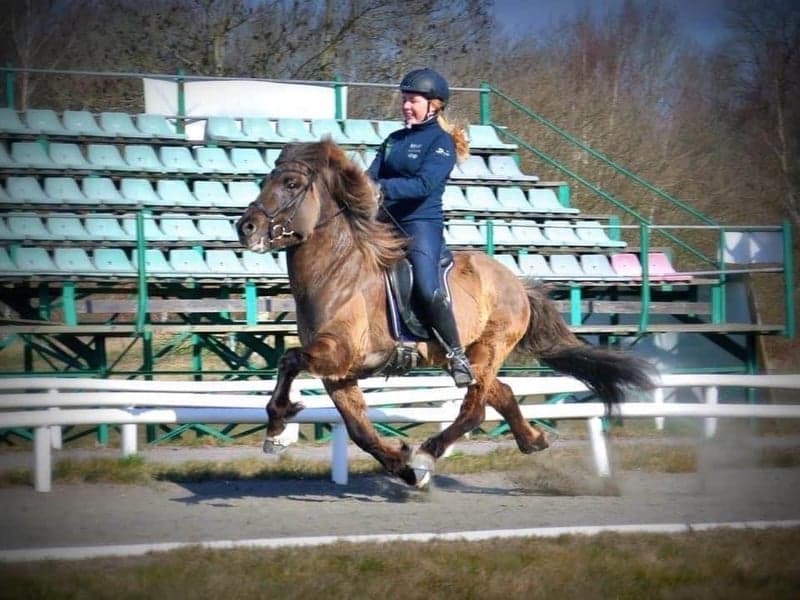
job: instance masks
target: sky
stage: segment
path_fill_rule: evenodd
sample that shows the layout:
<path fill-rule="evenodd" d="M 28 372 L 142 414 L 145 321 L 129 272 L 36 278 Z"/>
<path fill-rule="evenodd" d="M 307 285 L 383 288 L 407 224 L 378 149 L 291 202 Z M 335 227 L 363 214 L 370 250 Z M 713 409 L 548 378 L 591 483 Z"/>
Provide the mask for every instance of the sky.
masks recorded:
<path fill-rule="evenodd" d="M 601 15 L 620 6 L 624 0 L 494 0 L 496 18 L 508 33 L 539 31 L 556 24 L 562 19 L 571 17 L 588 8 Z M 704 46 L 708 46 L 720 37 L 723 30 L 723 17 L 726 5 L 730 4 L 730 0 L 659 0 L 665 5 L 673 9 L 678 19 L 678 27 L 689 37 Z"/>

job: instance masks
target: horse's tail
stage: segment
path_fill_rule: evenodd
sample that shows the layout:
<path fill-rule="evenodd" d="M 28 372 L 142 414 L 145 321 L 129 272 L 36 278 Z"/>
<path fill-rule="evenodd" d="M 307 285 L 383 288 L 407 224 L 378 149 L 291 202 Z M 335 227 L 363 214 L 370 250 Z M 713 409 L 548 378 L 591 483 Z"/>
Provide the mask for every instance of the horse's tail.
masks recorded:
<path fill-rule="evenodd" d="M 647 361 L 621 351 L 588 345 L 573 334 L 542 285 L 535 284 L 526 288 L 531 309 L 531 315 L 526 333 L 517 345 L 518 349 L 535 355 L 541 362 L 559 372 L 574 377 L 583 383 L 603 401 L 608 409 L 624 400 L 624 389 L 629 388 L 647 390 L 655 387 L 650 377 L 654 369 Z"/>

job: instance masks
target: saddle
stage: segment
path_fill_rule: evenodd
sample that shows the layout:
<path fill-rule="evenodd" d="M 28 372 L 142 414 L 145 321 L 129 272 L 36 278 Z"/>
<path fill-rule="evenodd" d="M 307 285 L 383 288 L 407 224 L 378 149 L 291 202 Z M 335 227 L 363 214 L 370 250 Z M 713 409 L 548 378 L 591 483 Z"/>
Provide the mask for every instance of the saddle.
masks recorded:
<path fill-rule="evenodd" d="M 414 277 L 412 265 L 408 259 L 404 258 L 395 264 L 393 268 L 386 271 L 385 277 L 387 296 L 387 314 L 389 319 L 390 331 L 397 342 L 408 342 L 427 341 L 432 339 L 431 333 L 419 315 L 421 307 L 412 292 L 413 288 Z M 449 303 L 451 298 L 447 278 L 449 273 L 453 266 L 453 256 L 449 249 L 443 246 L 440 258 L 439 279 L 439 288 L 444 290 Z"/>

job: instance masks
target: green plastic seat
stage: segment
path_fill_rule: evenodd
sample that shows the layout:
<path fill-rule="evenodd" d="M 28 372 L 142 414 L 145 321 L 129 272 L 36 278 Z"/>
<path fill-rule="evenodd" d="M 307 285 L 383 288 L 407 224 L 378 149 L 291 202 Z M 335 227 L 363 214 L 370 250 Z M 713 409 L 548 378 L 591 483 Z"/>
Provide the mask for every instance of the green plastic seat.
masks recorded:
<path fill-rule="evenodd" d="M 442 202 L 443 210 L 447 211 L 464 212 L 471 212 L 472 208 L 470 204 L 468 203 L 462 190 L 459 186 L 451 185 L 446 185 L 442 198 Z"/>
<path fill-rule="evenodd" d="M 91 216 L 84 219 L 84 226 L 93 241 L 135 241 L 135 234 L 132 236 L 122 228 L 117 218 L 110 216 Z"/>
<path fill-rule="evenodd" d="M 138 129 L 130 115 L 123 112 L 105 111 L 100 113 L 99 118 L 99 123 L 100 127 L 107 136 L 122 139 L 135 139 L 148 137 Z"/>
<path fill-rule="evenodd" d="M 171 213 L 161 217 L 159 221 L 160 229 L 169 240 L 187 242 L 197 242 L 202 240 L 203 236 L 197 229 L 191 216 L 183 213 Z"/>
<path fill-rule="evenodd" d="M 13 262 L 6 247 L 0 246 L 0 273 L 7 274 L 11 274 L 16 272 L 17 270 L 16 266 Z"/>
<path fill-rule="evenodd" d="M 48 240 L 57 239 L 48 231 L 40 217 L 31 215 L 13 215 L 6 218 L 6 225 L 14 239 L 23 240 Z"/>
<path fill-rule="evenodd" d="M 502 211 L 502 207 L 498 202 L 492 188 L 485 186 L 466 186 L 465 197 L 467 202 L 474 210 L 484 212 L 497 212 Z"/>
<path fill-rule="evenodd" d="M 156 140 L 185 140 L 185 134 L 177 131 L 173 123 L 164 116 L 156 114 L 145 113 L 136 115 L 136 127 L 145 137 Z"/>
<path fill-rule="evenodd" d="M 521 277 L 524 275 L 520 269 L 515 257 L 510 254 L 496 254 L 492 256 L 496 261 L 505 266 L 517 277 Z"/>
<path fill-rule="evenodd" d="M 47 196 L 56 202 L 66 204 L 84 205 L 90 203 L 81 190 L 76 180 L 72 177 L 48 177 L 44 179 L 44 190 Z"/>
<path fill-rule="evenodd" d="M 161 242 L 168 241 L 170 238 L 163 233 L 156 222 L 153 217 L 148 215 L 144 217 L 143 221 L 144 231 L 144 241 L 149 242 Z M 120 220 L 122 228 L 126 235 L 126 239 L 134 241 L 137 239 L 136 222 L 136 217 L 125 217 Z"/>
<path fill-rule="evenodd" d="M 148 206 L 158 206 L 162 205 L 162 201 L 148 180 L 144 179 L 130 178 L 122 178 L 120 184 L 120 192 L 124 199 L 130 204 Z"/>
<path fill-rule="evenodd" d="M 503 142 L 499 137 L 494 127 L 490 125 L 485 125 L 469 124 L 467 130 L 470 148 L 478 149 L 488 151 L 512 151 L 517 149 L 518 145 Z"/>
<path fill-rule="evenodd" d="M 550 188 L 532 188 L 528 190 L 528 198 L 534 212 L 543 213 L 550 213 L 577 214 L 580 212 L 577 208 L 567 207 L 561 204 L 558 199 L 554 190 Z"/>
<path fill-rule="evenodd" d="M 282 277 L 286 276 L 285 271 L 282 271 L 273 255 L 269 253 L 256 253 L 248 250 L 242 251 L 242 264 L 247 274 L 252 277 Z"/>
<path fill-rule="evenodd" d="M 202 172 L 206 173 L 225 174 L 232 174 L 236 172 L 235 168 L 231 162 L 225 149 L 218 147 L 198 147 L 195 151 L 195 156 L 197 164 Z"/>
<path fill-rule="evenodd" d="M 582 269 L 575 255 L 569 254 L 552 254 L 549 258 L 550 267 L 555 277 L 566 280 L 585 279 L 586 275 Z"/>
<path fill-rule="evenodd" d="M 535 182 L 539 180 L 539 176 L 526 174 L 522 172 L 513 156 L 507 155 L 490 155 L 488 158 L 488 168 L 494 175 L 503 176 L 512 181 L 529 182 Z"/>
<path fill-rule="evenodd" d="M 87 158 L 93 169 L 108 171 L 127 171 L 132 169 L 123 159 L 117 147 L 112 144 L 89 144 L 87 147 Z"/>
<path fill-rule="evenodd" d="M 164 172 L 171 173 L 200 174 L 205 171 L 200 167 L 192 156 L 191 152 L 188 148 L 181 146 L 163 146 L 159 149 L 158 156 L 160 161 L 164 168 Z"/>
<path fill-rule="evenodd" d="M 276 131 L 286 140 L 292 142 L 307 142 L 316 141 L 317 138 L 311 133 L 305 121 L 298 118 L 278 118 L 276 125 Z"/>
<path fill-rule="evenodd" d="M 69 133 L 63 125 L 60 119 L 55 111 L 51 109 L 27 109 L 25 112 L 25 121 L 29 129 L 35 134 L 56 135 L 68 135 Z"/>
<path fill-rule="evenodd" d="M 445 239 L 448 244 L 457 246 L 478 247 L 482 247 L 485 243 L 485 238 L 474 221 L 453 219 L 446 222 L 445 233 Z"/>
<path fill-rule="evenodd" d="M 383 140 L 378 134 L 372 122 L 364 119 L 345 119 L 343 122 L 343 130 L 351 143 L 375 146 L 382 144 Z"/>
<path fill-rule="evenodd" d="M 595 246 L 607 248 L 622 248 L 626 246 L 626 242 L 610 238 L 607 232 L 608 228 L 603 226 L 600 221 L 594 220 L 586 220 L 578 223 L 575 229 L 575 232 L 579 240 Z"/>
<path fill-rule="evenodd" d="M 22 273 L 56 273 L 58 269 L 46 249 L 37 247 L 17 247 L 10 250 L 10 254 L 15 266 L 15 271 Z"/>
<path fill-rule="evenodd" d="M 178 179 L 159 179 L 156 183 L 156 190 L 163 206 L 190 207 L 194 207 L 198 205 L 197 199 L 192 193 L 186 181 Z"/>
<path fill-rule="evenodd" d="M 209 275 L 209 269 L 201 253 L 193 249 L 173 249 L 169 251 L 169 263 L 175 272 L 181 274 L 188 276 L 205 275 Z"/>
<path fill-rule="evenodd" d="M 543 232 L 546 238 L 559 245 L 564 246 L 577 246 L 588 245 L 577 237 L 574 226 L 569 220 L 555 219 L 549 219 L 544 221 L 543 226 Z"/>
<path fill-rule="evenodd" d="M 311 119 L 310 126 L 310 130 L 311 134 L 315 139 L 320 140 L 324 137 L 328 137 L 337 144 L 355 144 L 343 131 L 342 128 L 337 120 L 328 118 Z"/>
<path fill-rule="evenodd" d="M 97 271 L 111 275 L 124 276 L 131 276 L 136 274 L 136 270 L 124 250 L 117 248 L 98 248 L 93 251 L 93 262 Z"/>
<path fill-rule="evenodd" d="M 90 241 L 91 237 L 84 228 L 80 218 L 76 215 L 60 215 L 47 218 L 46 223 L 47 229 L 54 237 L 54 239 L 58 239 L 74 241 Z"/>
<path fill-rule="evenodd" d="M 65 128 L 69 133 L 82 136 L 103 137 L 107 137 L 107 135 L 99 126 L 94 116 L 89 111 L 81 110 L 65 110 L 62 115 L 62 122 Z"/>
<path fill-rule="evenodd" d="M 134 144 L 129 144 L 124 147 L 123 152 L 123 157 L 126 164 L 130 170 L 135 170 L 147 173 L 164 173 L 166 169 L 159 159 L 154 148 L 150 145 Z"/>
<path fill-rule="evenodd" d="M 28 176 L 9 176 L 6 180 L 6 190 L 10 199 L 15 203 L 22 204 L 60 204 L 59 200 L 51 198 L 47 195 L 36 177 Z"/>
<path fill-rule="evenodd" d="M 248 141 L 258 142 L 270 144 L 283 144 L 289 141 L 277 132 L 276 126 L 276 122 L 265 117 L 244 117 L 242 120 L 242 132 Z"/>
<path fill-rule="evenodd" d="M 401 121 L 391 120 L 378 120 L 375 125 L 377 130 L 378 135 L 382 140 L 386 138 L 390 134 L 404 127 L 403 123 Z"/>
<path fill-rule="evenodd" d="M 205 257 L 205 261 L 210 272 L 215 274 L 239 276 L 246 275 L 247 272 L 234 251 L 229 249 L 206 250 Z"/>
<path fill-rule="evenodd" d="M 54 249 L 53 260 L 58 270 L 65 273 L 84 275 L 90 275 L 96 273 L 96 269 L 89 256 L 86 250 L 82 248 L 67 248 L 59 247 Z"/>
<path fill-rule="evenodd" d="M 535 220 L 512 220 L 510 224 L 512 232 L 516 238 L 520 241 L 520 244 L 530 247 L 553 246 L 558 244 L 546 238 Z"/>
<path fill-rule="evenodd" d="M 13 168 L 18 166 L 15 161 L 9 153 L 4 142 L 0 142 L 0 169 L 4 169 Z"/>
<path fill-rule="evenodd" d="M 235 173 L 246 174 L 255 174 L 262 175 L 268 173 L 269 169 L 259 149 L 255 148 L 246 148 L 234 147 L 230 149 L 230 161 L 233 167 Z"/>
<path fill-rule="evenodd" d="M 228 195 L 230 199 L 232 207 L 244 207 L 248 205 L 258 197 L 260 190 L 258 185 L 252 181 L 231 181 L 228 185 Z"/>
<path fill-rule="evenodd" d="M 112 179 L 105 177 L 84 177 L 82 183 L 82 191 L 89 204 L 112 205 L 129 204 L 117 188 Z"/>
<path fill-rule="evenodd" d="M 14 203 L 12 198 L 11 198 L 3 185 L 0 185 L 0 205 L 6 205 Z"/>
<path fill-rule="evenodd" d="M 218 181 L 196 180 L 193 185 L 193 191 L 194 195 L 197 200 L 197 206 L 208 207 L 228 207 L 233 204 L 222 182 Z"/>
<path fill-rule="evenodd" d="M 52 142 L 49 147 L 49 155 L 56 168 L 63 169 L 91 170 L 92 166 L 86 159 L 83 154 L 79 145 L 75 143 Z"/>
<path fill-rule="evenodd" d="M 265 160 L 267 167 L 271 170 L 275 168 L 276 159 L 277 160 L 281 153 L 282 149 L 278 148 L 267 148 L 265 152 Z"/>
<path fill-rule="evenodd" d="M 32 133 L 30 129 L 22 120 L 18 112 L 12 108 L 0 107 L 0 133 L 11 134 L 28 134 Z"/>
<path fill-rule="evenodd" d="M 204 240 L 205 241 L 227 241 L 234 242 L 238 241 L 238 236 L 231 220 L 226 218 L 212 218 L 197 218 L 197 228 Z"/>
<path fill-rule="evenodd" d="M 219 142 L 250 141 L 242 130 L 238 121 L 234 118 L 223 116 L 211 116 L 206 120 L 205 131 L 205 139 L 210 141 Z"/>
<path fill-rule="evenodd" d="M 515 186 L 499 186 L 496 190 L 498 203 L 502 210 L 510 212 L 529 213 L 533 211 L 533 208 L 526 196 L 524 191 L 519 187 Z"/>
<path fill-rule="evenodd" d="M 145 270 L 148 276 L 151 275 L 157 277 L 169 277 L 175 275 L 174 271 L 167 260 L 162 250 L 149 248 L 145 250 Z M 137 253 L 135 252 L 132 254 L 134 267 L 138 268 L 138 262 Z"/>
<path fill-rule="evenodd" d="M 547 261 L 543 255 L 536 253 L 531 253 L 527 254 L 520 254 L 518 258 L 518 264 L 523 276 L 541 279 L 548 279 L 553 278 L 553 274 Z"/>
<path fill-rule="evenodd" d="M 13 142 L 11 146 L 10 156 L 12 165 L 17 167 L 37 169 L 54 169 L 58 167 L 42 145 L 38 142 Z"/>

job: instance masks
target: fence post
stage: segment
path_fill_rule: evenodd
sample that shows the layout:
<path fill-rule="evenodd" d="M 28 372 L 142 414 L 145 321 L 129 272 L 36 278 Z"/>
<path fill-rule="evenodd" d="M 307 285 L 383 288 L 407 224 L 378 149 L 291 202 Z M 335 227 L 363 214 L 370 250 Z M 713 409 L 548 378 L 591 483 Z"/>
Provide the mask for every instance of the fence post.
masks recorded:
<path fill-rule="evenodd" d="M 599 417 L 592 417 L 586 420 L 592 449 L 593 457 L 597 474 L 602 477 L 606 477 L 610 476 L 610 465 L 605 437 L 603 430 L 602 419 Z"/>
<path fill-rule="evenodd" d="M 653 398 L 654 404 L 660 405 L 664 405 L 664 388 L 659 387 L 654 389 Z M 656 430 L 663 431 L 665 422 L 664 416 L 654 417 L 655 423 Z"/>
<path fill-rule="evenodd" d="M 717 428 L 717 423 L 718 421 L 716 417 L 707 417 L 704 421 L 704 433 L 706 438 L 711 438 L 715 436 Z M 719 391 L 717 386 L 710 386 L 705 389 L 704 398 L 706 405 L 716 405 L 718 402 Z"/>
<path fill-rule="evenodd" d="M 51 445 L 50 426 L 42 426 L 34 428 L 34 487 L 37 492 L 50 492 L 52 485 L 52 472 Z"/>
<path fill-rule="evenodd" d="M 348 458 L 347 454 L 348 438 L 348 434 L 344 423 L 337 423 L 332 426 L 331 442 L 332 462 L 332 481 L 337 484 L 344 485 L 348 483 Z"/>

